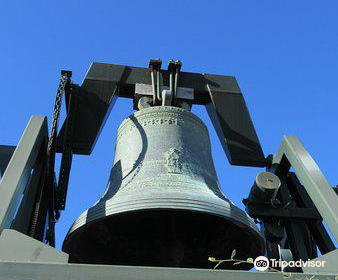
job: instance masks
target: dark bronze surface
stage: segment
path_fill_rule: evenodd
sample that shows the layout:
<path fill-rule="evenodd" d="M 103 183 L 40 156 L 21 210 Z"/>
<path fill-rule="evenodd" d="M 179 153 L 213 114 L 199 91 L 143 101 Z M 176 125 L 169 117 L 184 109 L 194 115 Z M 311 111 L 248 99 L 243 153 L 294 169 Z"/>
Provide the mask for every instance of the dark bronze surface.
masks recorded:
<path fill-rule="evenodd" d="M 92 207 L 81 215 L 73 225 L 63 245 L 63 250 L 69 253 L 71 262 L 107 264 L 182 267 L 203 268 L 212 268 L 215 264 L 208 261 L 208 256 L 223 259 L 230 258 L 232 250 L 236 249 L 238 258 L 243 259 L 250 257 L 254 258 L 264 252 L 264 241 L 253 220 L 226 198 L 221 190 L 212 161 L 209 136 L 206 127 L 200 119 L 188 111 L 174 107 L 150 107 L 139 111 L 128 118 L 120 126 L 116 142 L 114 163 L 106 191 L 100 200 Z M 231 269 L 249 268 L 247 265 L 237 265 Z M 225 264 L 223 268 L 230 267 Z"/>

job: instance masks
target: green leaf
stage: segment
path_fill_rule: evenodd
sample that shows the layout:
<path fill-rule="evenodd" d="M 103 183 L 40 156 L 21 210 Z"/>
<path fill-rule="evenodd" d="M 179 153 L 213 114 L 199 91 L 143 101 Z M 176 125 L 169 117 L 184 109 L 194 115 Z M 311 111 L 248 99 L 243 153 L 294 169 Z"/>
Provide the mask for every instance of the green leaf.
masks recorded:
<path fill-rule="evenodd" d="M 282 272 L 282 275 L 284 279 L 287 279 L 293 277 L 291 276 L 293 275 Z"/>
<path fill-rule="evenodd" d="M 254 263 L 254 262 L 253 258 L 247 258 L 247 262 L 250 263 Z"/>
<path fill-rule="evenodd" d="M 231 260 L 232 258 L 233 260 L 236 255 L 236 249 L 234 249 L 231 254 Z"/>
<path fill-rule="evenodd" d="M 213 257 L 209 257 L 208 260 L 212 262 L 217 262 L 217 260 Z"/>

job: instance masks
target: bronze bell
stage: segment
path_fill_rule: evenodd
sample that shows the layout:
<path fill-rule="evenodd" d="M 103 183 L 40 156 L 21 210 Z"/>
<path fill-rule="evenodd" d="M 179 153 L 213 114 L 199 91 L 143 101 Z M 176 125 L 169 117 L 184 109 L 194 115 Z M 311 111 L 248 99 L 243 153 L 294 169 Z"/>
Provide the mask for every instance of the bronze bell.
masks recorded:
<path fill-rule="evenodd" d="M 159 106 L 140 110 L 129 117 L 120 125 L 116 142 L 114 163 L 107 188 L 103 196 L 97 203 L 78 218 L 69 231 L 62 248 L 70 255 L 70 262 L 82 263 L 151 266 L 202 268 L 212 268 L 215 264 L 207 260 L 210 256 L 221 259 L 230 258 L 231 252 L 236 248 L 238 259 L 245 259 L 263 254 L 265 249 L 264 240 L 253 221 L 246 213 L 235 206 L 221 191 L 212 160 L 209 135 L 206 127 L 200 119 L 192 113 L 181 108 L 166 106 Z M 245 265 L 230 266 L 224 265 L 223 268 L 241 269 L 249 267 Z"/>

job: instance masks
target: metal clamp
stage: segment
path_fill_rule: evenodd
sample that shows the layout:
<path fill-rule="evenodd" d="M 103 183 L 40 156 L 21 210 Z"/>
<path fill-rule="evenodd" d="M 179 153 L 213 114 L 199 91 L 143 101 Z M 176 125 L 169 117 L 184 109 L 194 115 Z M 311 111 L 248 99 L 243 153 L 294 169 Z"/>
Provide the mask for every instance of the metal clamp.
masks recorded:
<path fill-rule="evenodd" d="M 150 71 L 151 79 L 153 94 L 153 105 L 155 105 L 159 102 L 156 101 L 161 101 L 160 90 L 160 73 L 162 62 L 162 60 L 158 59 L 156 60 L 150 60 L 149 63 L 149 67 Z M 156 83 L 155 80 L 155 74 L 156 76 Z"/>
<path fill-rule="evenodd" d="M 179 78 L 179 76 L 182 65 L 181 61 L 178 60 L 174 62 L 175 61 L 171 60 L 170 59 L 168 67 L 169 75 L 169 87 L 173 94 L 173 103 L 175 106 L 177 99 L 177 93 Z M 173 80 L 174 77 L 174 82 Z"/>
<path fill-rule="evenodd" d="M 162 93 L 162 106 L 170 106 L 172 102 L 172 100 L 173 94 L 171 90 L 163 90 Z"/>

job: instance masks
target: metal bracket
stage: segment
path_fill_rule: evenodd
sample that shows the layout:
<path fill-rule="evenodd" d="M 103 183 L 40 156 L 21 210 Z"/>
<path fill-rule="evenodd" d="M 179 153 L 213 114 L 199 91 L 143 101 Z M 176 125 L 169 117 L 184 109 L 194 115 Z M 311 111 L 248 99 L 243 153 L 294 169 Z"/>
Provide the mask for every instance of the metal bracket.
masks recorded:
<path fill-rule="evenodd" d="M 186 100 L 186 101 L 190 101 L 194 100 L 194 89 L 192 88 L 177 87 L 177 99 Z M 138 98 L 142 96 L 151 96 L 152 94 L 152 87 L 150 84 L 146 84 L 136 83 L 135 86 L 135 92 L 136 98 Z M 160 86 L 160 91 L 163 92 L 163 90 L 169 90 L 170 92 L 170 87 L 166 86 Z"/>
<path fill-rule="evenodd" d="M 0 182 L 0 232 L 6 228 L 10 228 L 24 191 L 29 182 L 31 176 L 31 172 L 33 168 L 41 148 L 46 143 L 48 135 L 47 122 L 46 117 L 32 116 L 30 120 L 10 161 Z"/>
<path fill-rule="evenodd" d="M 280 196 L 284 203 L 291 194 L 294 202 L 309 209 L 315 207 L 331 231 L 334 239 L 338 242 L 338 197 L 315 162 L 297 137 L 289 136 L 284 137 L 278 152 L 273 158 L 271 169 L 282 179 L 282 184 Z M 331 252 L 336 252 L 334 244 L 321 221 L 317 221 L 306 221 L 302 222 L 290 221 L 285 224 L 288 242 L 293 255 L 297 259 L 314 259 L 317 255 L 317 245 L 323 256 L 331 256 Z M 325 264 L 333 273 L 335 267 L 332 256 L 326 260 L 332 263 Z M 317 268 L 317 272 L 322 271 L 328 272 L 328 268 Z M 289 172 L 290 167 L 293 167 L 295 173 Z M 308 271 L 306 267 L 302 271 Z"/>
<path fill-rule="evenodd" d="M 304 220 L 321 220 L 321 217 L 318 212 L 315 208 L 302 208 L 298 207 L 282 208 L 278 208 L 274 207 L 267 203 L 265 204 L 255 204 L 250 202 L 246 204 L 247 213 L 252 217 L 263 219 L 272 220 L 276 219 L 281 220 L 289 220 L 293 219 Z"/>
<path fill-rule="evenodd" d="M 79 100 L 74 116 L 73 137 L 71 143 L 71 147 L 74 154 L 91 154 L 96 141 L 111 109 L 114 105 L 117 96 L 134 100 L 134 109 L 137 109 L 138 101 L 134 99 L 137 93 L 136 84 L 154 85 L 146 93 L 161 92 L 161 86 L 169 85 L 174 91 L 175 87 L 173 78 L 176 74 L 177 88 L 177 97 L 180 98 L 180 88 L 186 88 L 193 89 L 193 99 L 187 98 L 189 106 L 193 104 L 206 105 L 210 117 L 231 165 L 263 167 L 267 166 L 268 162 L 265 158 L 241 91 L 234 77 L 185 72 L 181 72 L 179 68 L 179 62 L 171 62 L 169 70 L 161 69 L 156 77 L 157 85 L 155 86 L 155 75 L 149 75 L 150 68 L 143 68 L 100 63 L 93 63 L 88 71 L 83 83 L 79 88 Z M 61 140 L 65 136 L 65 123 L 59 135 Z M 62 141 L 58 146 L 58 151 L 62 150 Z M 174 72 L 175 64 L 178 68 Z M 180 86 L 178 88 L 178 77 Z"/>
<path fill-rule="evenodd" d="M 155 105 L 159 102 L 157 101 L 161 101 L 160 84 L 160 74 L 162 62 L 160 59 L 156 59 L 158 60 L 150 60 L 149 62 L 149 66 L 151 78 L 152 87 L 153 99 L 153 105 Z M 155 78 L 156 75 L 156 80 Z"/>
<path fill-rule="evenodd" d="M 65 208 L 67 192 L 68 188 L 68 184 L 70 176 L 70 172 L 72 163 L 73 153 L 71 146 L 71 144 L 73 133 L 73 116 L 76 109 L 76 104 L 77 96 L 80 88 L 76 85 L 71 84 L 67 89 L 66 94 L 66 104 L 67 114 L 64 127 L 64 138 L 62 139 L 62 156 L 60 168 L 59 178 L 57 186 L 55 190 L 55 208 L 58 210 L 64 210 Z M 59 138 L 57 142 L 61 142 Z"/>
<path fill-rule="evenodd" d="M 173 95 L 172 91 L 168 90 L 163 90 L 162 93 L 162 106 L 171 106 L 173 97 Z"/>
<path fill-rule="evenodd" d="M 34 239 L 17 231 L 10 229 L 6 229 L 1 232 L 0 238 L 0 261 L 23 262 L 48 263 L 59 263 L 68 264 L 68 254 L 64 252 L 58 250 L 48 245 Z"/>
<path fill-rule="evenodd" d="M 273 159 L 273 163 L 281 163 L 286 158 L 295 171 L 311 199 L 329 228 L 337 243 L 338 241 L 338 197 L 313 159 L 297 137 L 289 136 L 284 136 L 278 152 Z"/>

